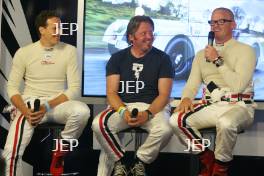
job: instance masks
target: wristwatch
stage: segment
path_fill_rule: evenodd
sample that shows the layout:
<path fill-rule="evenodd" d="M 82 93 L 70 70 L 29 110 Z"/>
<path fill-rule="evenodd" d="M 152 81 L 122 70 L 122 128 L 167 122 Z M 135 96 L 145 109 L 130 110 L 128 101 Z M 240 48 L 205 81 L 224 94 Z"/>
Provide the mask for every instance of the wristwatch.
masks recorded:
<path fill-rule="evenodd" d="M 224 63 L 224 61 L 221 56 L 218 56 L 216 60 L 213 61 L 213 63 L 217 66 L 215 67 L 219 67 L 223 65 Z"/>
<path fill-rule="evenodd" d="M 144 110 L 148 113 L 148 120 L 151 120 L 153 117 L 153 115 L 151 111 L 147 109 L 148 110 Z"/>

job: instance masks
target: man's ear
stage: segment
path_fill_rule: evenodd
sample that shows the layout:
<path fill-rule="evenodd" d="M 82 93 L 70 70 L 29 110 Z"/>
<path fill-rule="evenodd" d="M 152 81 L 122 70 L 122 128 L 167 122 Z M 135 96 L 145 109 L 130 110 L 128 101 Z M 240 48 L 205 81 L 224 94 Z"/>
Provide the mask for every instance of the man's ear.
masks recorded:
<path fill-rule="evenodd" d="M 43 34 L 45 28 L 41 26 L 38 28 L 40 34 Z"/>
<path fill-rule="evenodd" d="M 232 26 L 232 30 L 236 29 L 237 25 L 235 21 L 233 21 L 232 24 L 231 28 Z"/>
<path fill-rule="evenodd" d="M 128 36 L 128 40 L 129 40 L 132 45 L 133 43 L 134 36 L 130 34 Z"/>

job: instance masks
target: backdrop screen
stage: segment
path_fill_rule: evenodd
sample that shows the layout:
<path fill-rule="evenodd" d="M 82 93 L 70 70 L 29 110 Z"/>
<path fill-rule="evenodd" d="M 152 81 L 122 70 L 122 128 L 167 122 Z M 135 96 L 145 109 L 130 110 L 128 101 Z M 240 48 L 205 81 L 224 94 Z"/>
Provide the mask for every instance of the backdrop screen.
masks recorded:
<path fill-rule="evenodd" d="M 212 10 L 217 7 L 226 7 L 231 9 L 234 13 L 237 24 L 237 29 L 235 29 L 233 34 L 236 39 L 250 45 L 255 49 L 257 56 L 257 64 L 254 75 L 255 93 L 255 99 L 260 101 L 264 99 L 264 16 L 262 15 L 264 10 L 264 0 L 179 0 L 181 1 L 173 0 L 86 0 L 84 11 L 84 27 L 83 80 L 83 88 L 82 90 L 83 96 L 91 96 L 93 97 L 106 95 L 106 86 L 105 67 L 111 55 L 116 52 L 127 47 L 125 35 L 127 25 L 130 18 L 136 14 L 138 15 L 143 14 L 150 16 L 153 20 L 155 24 L 155 37 L 154 46 L 166 52 L 170 57 L 174 67 L 175 77 L 171 97 L 180 98 L 183 89 L 190 72 L 191 66 L 195 53 L 207 45 L 207 38 L 210 27 L 208 24 Z M 201 90 L 197 96 L 201 98 Z"/>

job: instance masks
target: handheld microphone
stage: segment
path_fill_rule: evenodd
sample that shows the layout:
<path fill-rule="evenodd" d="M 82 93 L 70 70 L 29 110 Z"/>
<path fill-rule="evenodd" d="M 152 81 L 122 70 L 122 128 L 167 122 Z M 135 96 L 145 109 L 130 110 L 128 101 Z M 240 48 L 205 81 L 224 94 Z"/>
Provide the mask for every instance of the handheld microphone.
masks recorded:
<path fill-rule="evenodd" d="M 131 113 L 132 117 L 131 115 L 132 118 L 136 118 L 138 114 L 138 109 L 136 108 L 134 108 Z"/>
<path fill-rule="evenodd" d="M 215 37 L 215 33 L 212 31 L 211 30 L 208 34 L 208 45 L 213 46 L 214 39 Z"/>
<path fill-rule="evenodd" d="M 212 31 L 211 30 L 208 34 L 208 45 L 213 46 L 214 39 L 215 37 L 215 33 Z M 206 62 L 211 62 L 207 59 L 206 57 Z"/>
<path fill-rule="evenodd" d="M 35 99 L 34 104 L 34 112 L 36 112 L 40 110 L 40 100 L 39 99 Z"/>

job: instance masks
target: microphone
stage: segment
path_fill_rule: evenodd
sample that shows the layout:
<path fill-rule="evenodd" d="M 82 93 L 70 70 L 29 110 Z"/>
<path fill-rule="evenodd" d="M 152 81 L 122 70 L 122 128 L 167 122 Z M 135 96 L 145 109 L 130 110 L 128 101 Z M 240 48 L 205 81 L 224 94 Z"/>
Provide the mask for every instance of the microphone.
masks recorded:
<path fill-rule="evenodd" d="M 138 114 L 138 109 L 136 108 L 134 108 L 131 113 L 132 117 L 132 118 L 136 118 Z"/>
<path fill-rule="evenodd" d="M 212 31 L 211 30 L 208 34 L 208 45 L 213 46 L 214 39 L 215 37 L 215 33 Z"/>
<path fill-rule="evenodd" d="M 39 99 L 35 99 L 34 104 L 34 112 L 35 112 L 39 111 L 40 107 L 40 100 Z"/>
<path fill-rule="evenodd" d="M 211 30 L 208 34 L 208 45 L 213 46 L 214 39 L 215 37 L 215 33 L 212 31 Z M 207 59 L 206 57 L 206 62 L 211 62 Z"/>

